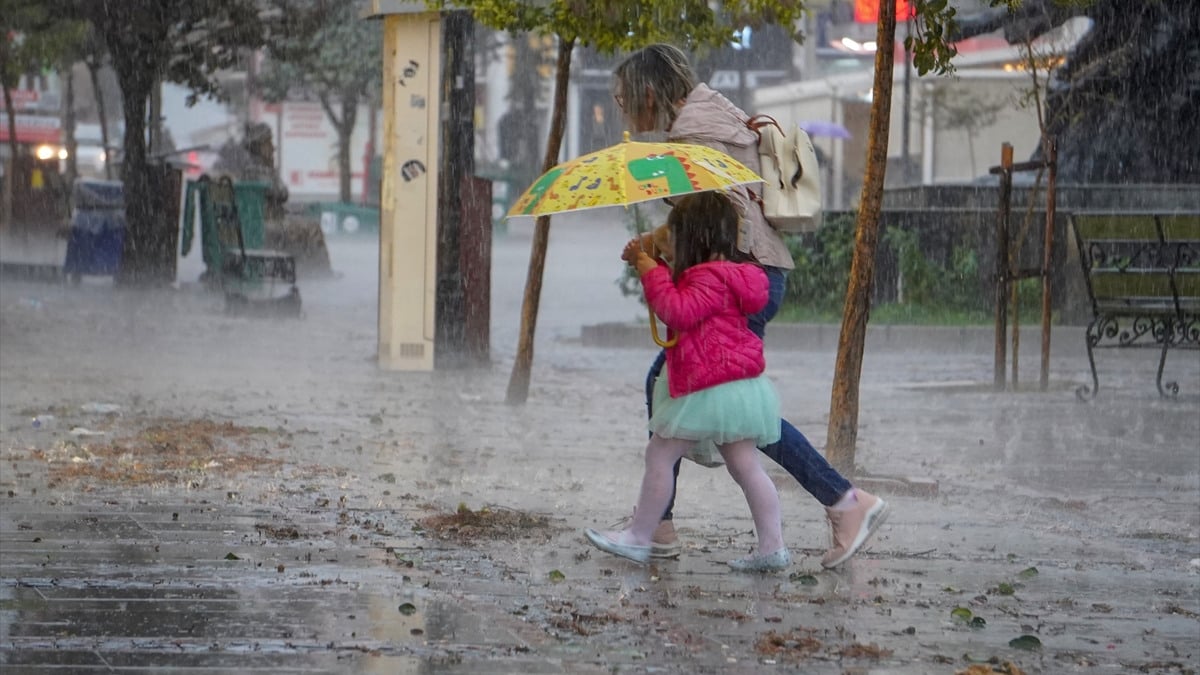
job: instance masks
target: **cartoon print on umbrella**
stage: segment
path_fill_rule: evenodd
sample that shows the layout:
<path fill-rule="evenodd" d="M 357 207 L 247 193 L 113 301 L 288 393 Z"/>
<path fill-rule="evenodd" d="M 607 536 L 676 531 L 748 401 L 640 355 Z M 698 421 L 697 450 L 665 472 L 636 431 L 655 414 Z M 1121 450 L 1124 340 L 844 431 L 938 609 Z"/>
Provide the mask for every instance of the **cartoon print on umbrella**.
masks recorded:
<path fill-rule="evenodd" d="M 508 216 L 535 216 L 608 206 L 624 206 L 654 199 L 710 190 L 722 189 L 742 184 L 761 182 L 761 178 L 729 156 L 706 146 L 671 143 L 645 143 L 628 141 L 628 135 L 624 142 L 558 165 L 542 176 L 514 202 Z"/>

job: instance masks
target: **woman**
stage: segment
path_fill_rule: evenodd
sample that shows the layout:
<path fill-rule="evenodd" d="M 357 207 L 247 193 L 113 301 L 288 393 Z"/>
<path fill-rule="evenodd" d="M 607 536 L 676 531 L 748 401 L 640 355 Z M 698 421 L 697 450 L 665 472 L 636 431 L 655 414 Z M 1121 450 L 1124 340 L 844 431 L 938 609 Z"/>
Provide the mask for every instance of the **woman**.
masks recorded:
<path fill-rule="evenodd" d="M 614 69 L 613 94 L 629 128 L 635 132 L 665 132 L 669 141 L 704 145 L 722 151 L 758 172 L 757 135 L 745 125 L 749 117 L 718 92 L 698 82 L 685 54 L 673 45 L 655 44 L 630 54 Z M 785 420 L 781 420 L 781 440 L 759 449 L 785 469 L 824 506 L 830 524 L 832 545 L 820 561 L 825 568 L 836 567 L 854 555 L 886 519 L 890 509 L 885 501 L 851 485 L 812 446 L 805 436 Z M 739 224 L 739 246 L 762 263 L 769 281 L 769 301 L 763 310 L 748 318 L 750 330 L 760 338 L 764 337 L 766 324 L 778 311 L 784 293 L 786 276 L 795 265 L 781 235 L 767 223 L 749 188 L 739 187 L 729 193 L 742 218 Z M 681 548 L 673 528 L 674 493 L 654 535 L 651 554 L 657 557 L 677 557 Z M 653 385 L 661 372 L 667 355 L 661 351 L 650 368 L 646 383 L 647 412 L 652 414 Z M 647 235 L 647 247 L 656 239 L 661 243 L 662 232 L 655 236 Z M 678 460 L 673 467 L 676 482 L 680 466 Z"/>

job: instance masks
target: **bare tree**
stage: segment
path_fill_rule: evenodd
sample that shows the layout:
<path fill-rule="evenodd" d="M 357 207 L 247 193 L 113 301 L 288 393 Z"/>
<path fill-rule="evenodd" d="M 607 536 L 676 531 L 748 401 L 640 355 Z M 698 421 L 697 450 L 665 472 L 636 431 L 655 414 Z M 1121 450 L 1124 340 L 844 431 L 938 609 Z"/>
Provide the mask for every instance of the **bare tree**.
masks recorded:
<path fill-rule="evenodd" d="M 257 80 L 266 100 L 281 101 L 292 95 L 311 96 L 316 98 L 336 131 L 338 139 L 339 199 L 343 202 L 351 202 L 351 137 L 356 125 L 359 106 L 376 100 L 382 73 L 382 35 L 379 22 L 360 20 L 354 3 L 345 3 L 331 13 L 318 4 L 302 9 L 315 15 L 321 20 L 305 20 L 312 31 L 300 31 L 268 43 L 268 58 Z"/>

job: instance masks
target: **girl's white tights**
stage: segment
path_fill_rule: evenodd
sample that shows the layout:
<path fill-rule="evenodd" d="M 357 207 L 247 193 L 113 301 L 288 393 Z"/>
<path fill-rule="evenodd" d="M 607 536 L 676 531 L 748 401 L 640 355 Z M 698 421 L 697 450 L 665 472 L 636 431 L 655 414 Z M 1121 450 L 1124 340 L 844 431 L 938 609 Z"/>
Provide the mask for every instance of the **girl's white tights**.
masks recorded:
<path fill-rule="evenodd" d="M 784 547 L 781 529 L 781 513 L 778 495 L 774 485 L 759 462 L 757 449 L 750 439 L 719 446 L 728 471 L 742 489 L 750 509 L 758 538 L 758 548 L 755 555 L 770 554 Z M 645 546 L 649 544 L 670 499 L 673 483 L 673 466 L 695 442 L 686 440 L 662 438 L 654 434 L 648 444 L 645 457 L 645 469 L 637 507 L 629 527 L 613 538 L 620 543 Z"/>

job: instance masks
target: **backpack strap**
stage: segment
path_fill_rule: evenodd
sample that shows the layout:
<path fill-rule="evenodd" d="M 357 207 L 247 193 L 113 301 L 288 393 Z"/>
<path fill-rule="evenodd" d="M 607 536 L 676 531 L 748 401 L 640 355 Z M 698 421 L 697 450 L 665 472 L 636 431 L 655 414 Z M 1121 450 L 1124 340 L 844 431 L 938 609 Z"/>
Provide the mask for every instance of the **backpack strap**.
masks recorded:
<path fill-rule="evenodd" d="M 761 153 L 762 134 L 761 130 L 764 126 L 773 125 L 782 132 L 782 128 L 774 118 L 765 114 L 758 114 L 748 118 L 745 124 L 756 136 L 756 152 Z M 765 207 L 762 197 L 752 189 L 747 188 L 746 191 L 752 201 L 758 205 L 761 212 L 765 214 Z"/>
<path fill-rule="evenodd" d="M 775 126 L 783 134 L 782 128 L 779 124 L 773 117 L 765 114 L 759 114 L 751 117 L 746 121 L 746 126 L 756 134 L 761 142 L 761 134 L 760 129 L 765 126 L 770 125 Z"/>
<path fill-rule="evenodd" d="M 756 134 L 761 154 L 762 133 L 761 129 L 766 126 L 774 126 L 779 132 L 781 136 L 791 144 L 791 140 L 776 119 L 769 115 L 763 114 L 758 114 L 747 119 L 746 126 Z M 803 175 L 803 165 L 798 161 L 796 173 L 788 180 L 793 188 L 798 184 Z M 771 151 L 775 158 L 776 164 L 781 167 L 785 164 L 780 155 L 781 149 L 777 147 L 772 147 Z M 789 146 L 788 151 L 792 150 Z"/>

